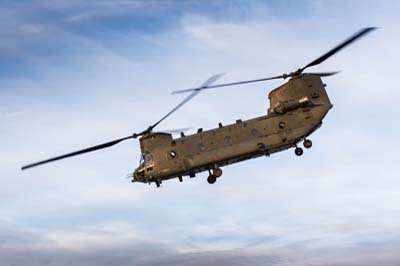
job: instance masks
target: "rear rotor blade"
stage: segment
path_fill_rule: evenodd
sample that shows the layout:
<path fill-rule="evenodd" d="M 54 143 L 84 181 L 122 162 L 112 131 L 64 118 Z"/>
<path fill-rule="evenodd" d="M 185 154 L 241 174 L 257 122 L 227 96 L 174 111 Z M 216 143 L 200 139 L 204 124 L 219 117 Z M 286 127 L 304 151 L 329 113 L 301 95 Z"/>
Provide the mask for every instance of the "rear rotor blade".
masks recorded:
<path fill-rule="evenodd" d="M 162 130 L 160 131 L 172 134 L 175 134 L 188 131 L 188 130 L 192 129 L 191 127 L 188 127 L 184 128 L 178 128 L 174 129 Z"/>
<path fill-rule="evenodd" d="M 348 45 L 371 31 L 376 29 L 376 27 L 367 27 L 369 28 L 364 28 L 334 48 L 315 60 L 310 63 L 304 67 L 300 69 L 300 72 L 304 71 L 306 68 L 317 65 L 323 62 L 330 57 Z"/>
<path fill-rule="evenodd" d="M 62 159 L 78 155 L 94 151 L 110 147 L 120 142 L 135 137 L 133 136 L 127 136 L 129 137 L 122 138 L 108 142 L 98 145 L 84 149 L 70 153 L 52 158 L 34 163 L 32 164 L 26 165 L 21 168 L 21 170 L 25 170 L 36 166 Z"/>
<path fill-rule="evenodd" d="M 258 82 L 276 79 L 286 78 L 288 76 L 284 75 L 280 75 L 280 76 L 271 77 L 267 78 L 256 79 L 243 81 L 230 83 L 220 84 L 208 86 L 204 86 L 195 88 L 181 90 L 173 91 L 172 94 L 186 93 L 187 92 L 199 91 L 207 89 L 223 87 L 228 86 L 238 85 L 250 83 Z"/>
<path fill-rule="evenodd" d="M 180 103 L 168 113 L 164 116 L 158 121 L 148 128 L 151 130 L 155 128 L 158 125 L 165 119 L 177 110 L 194 97 L 202 90 L 195 90 L 194 92 L 187 97 Z M 206 88 L 211 84 L 225 74 L 222 73 L 220 74 L 218 74 L 211 77 L 205 82 L 202 84 L 200 88 Z"/>

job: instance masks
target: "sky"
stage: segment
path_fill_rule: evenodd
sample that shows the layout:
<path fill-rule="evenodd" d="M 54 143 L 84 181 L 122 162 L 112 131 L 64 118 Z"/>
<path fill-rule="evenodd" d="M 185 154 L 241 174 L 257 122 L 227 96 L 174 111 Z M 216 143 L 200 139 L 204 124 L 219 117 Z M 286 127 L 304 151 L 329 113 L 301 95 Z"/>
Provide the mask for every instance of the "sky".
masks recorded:
<path fill-rule="evenodd" d="M 0 265 L 166 265 L 341 265 L 345 266 L 400 265 L 400 228 L 399 123 L 400 112 L 397 108 L 400 91 L 397 85 L 400 34 L 399 1 L 126 1 L 33 0 L 29 1 L 0 1 L 0 10 Z M 219 81 L 227 82 L 272 76 L 290 72 L 310 62 L 361 28 L 370 26 L 380 27 L 311 71 L 342 71 L 337 75 L 323 79 L 334 107 L 326 117 L 322 127 L 311 136 L 313 147 L 298 158 L 291 150 L 225 167 L 223 176 L 212 186 L 206 182 L 206 172 L 192 179 L 164 181 L 161 188 L 129 181 L 126 177 L 138 166 L 140 154 L 138 141 L 128 141 L 107 149 L 21 172 L 21 165 L 123 137 L 147 128 L 182 100 L 184 95 L 171 95 L 171 91 L 198 86 L 214 74 L 227 73 Z M 201 127 L 205 129 L 266 114 L 268 106 L 268 92 L 284 82 L 278 81 L 224 88 L 203 92 L 161 124 L 159 130 L 190 127 L 189 134 Z"/>

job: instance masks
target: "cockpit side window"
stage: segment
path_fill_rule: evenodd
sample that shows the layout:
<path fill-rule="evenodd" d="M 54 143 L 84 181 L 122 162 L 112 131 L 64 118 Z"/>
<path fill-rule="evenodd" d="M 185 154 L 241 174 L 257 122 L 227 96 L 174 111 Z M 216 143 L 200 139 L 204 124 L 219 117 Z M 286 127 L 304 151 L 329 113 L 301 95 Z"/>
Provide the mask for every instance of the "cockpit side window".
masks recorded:
<path fill-rule="evenodd" d="M 155 160 L 154 159 L 154 158 L 152 154 L 146 154 L 145 157 L 145 163 L 149 163 Z"/>
<path fill-rule="evenodd" d="M 151 154 L 147 152 L 146 152 L 142 154 L 140 164 L 143 165 L 148 164 L 154 161 L 154 156 Z"/>

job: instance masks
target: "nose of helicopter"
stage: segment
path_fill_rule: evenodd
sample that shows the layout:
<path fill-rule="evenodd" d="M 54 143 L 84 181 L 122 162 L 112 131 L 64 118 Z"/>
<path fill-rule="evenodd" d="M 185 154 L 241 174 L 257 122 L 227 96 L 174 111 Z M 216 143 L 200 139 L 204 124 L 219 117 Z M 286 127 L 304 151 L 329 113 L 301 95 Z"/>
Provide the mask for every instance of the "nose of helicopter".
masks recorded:
<path fill-rule="evenodd" d="M 133 172 L 132 177 L 133 177 L 132 182 L 142 182 L 146 181 L 144 179 L 144 168 L 140 167 L 138 168 Z"/>

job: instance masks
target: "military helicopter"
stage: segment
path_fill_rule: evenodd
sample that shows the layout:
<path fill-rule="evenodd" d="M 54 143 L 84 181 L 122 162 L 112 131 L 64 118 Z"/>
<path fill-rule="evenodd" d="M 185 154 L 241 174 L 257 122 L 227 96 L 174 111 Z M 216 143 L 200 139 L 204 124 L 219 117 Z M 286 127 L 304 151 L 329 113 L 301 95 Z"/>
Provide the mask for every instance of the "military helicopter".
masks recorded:
<path fill-rule="evenodd" d="M 215 75 L 210 78 L 199 87 L 185 90 L 174 91 L 173 94 L 182 93 L 190 93 L 184 100 L 159 120 L 143 131 L 118 139 L 46 160 L 23 166 L 22 170 L 58 160 L 106 148 L 129 139 L 139 138 L 141 153 L 140 164 L 130 176 L 132 182 L 155 183 L 158 188 L 164 180 L 178 178 L 181 183 L 184 176 L 194 177 L 197 173 L 208 171 L 209 175 L 207 179 L 208 183 L 213 184 L 222 174 L 221 167 L 227 165 L 293 148 L 295 154 L 300 157 L 303 153 L 303 149 L 297 144 L 301 142 L 306 149 L 312 148 L 312 142 L 308 137 L 322 125 L 322 121 L 332 106 L 321 78 L 333 75 L 339 72 L 305 73 L 306 69 L 320 64 L 343 48 L 376 28 L 370 27 L 362 29 L 334 48 L 305 66 L 291 73 L 272 77 L 222 84 L 212 85 L 222 74 Z M 180 137 L 174 139 L 170 133 L 153 131 L 157 126 L 186 103 L 202 91 L 208 89 L 286 78 L 290 79 L 269 93 L 269 106 L 267 114 L 256 118 L 244 121 L 238 120 L 233 125 L 220 125 L 216 128 L 209 130 L 198 129 L 197 133 L 185 136 L 182 131 Z"/>

